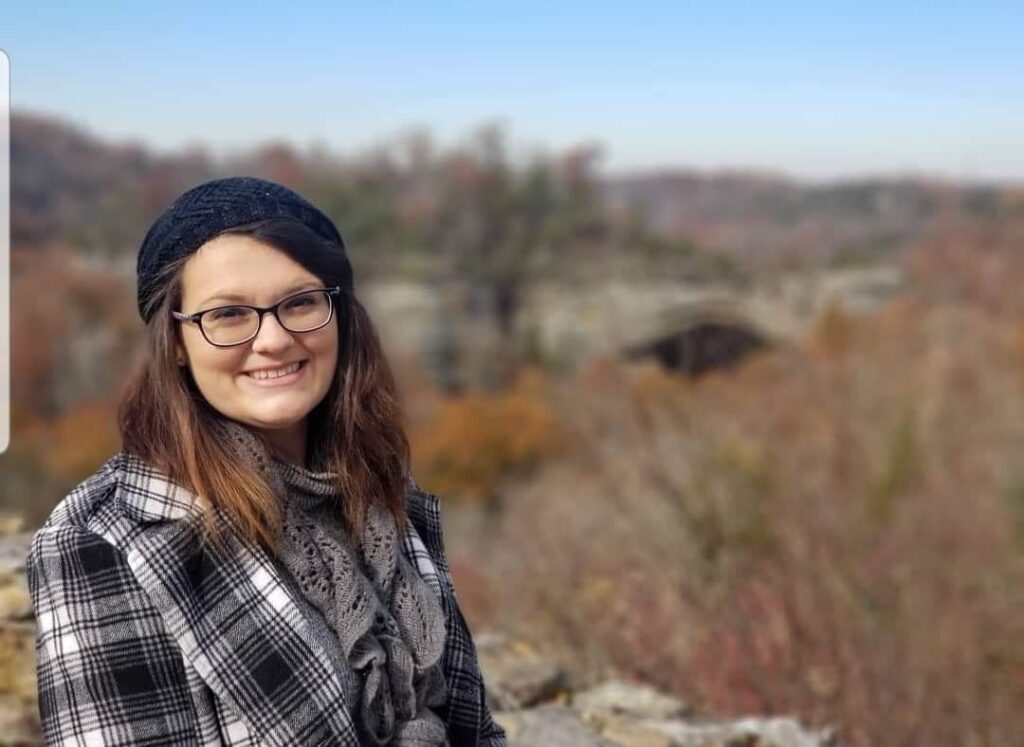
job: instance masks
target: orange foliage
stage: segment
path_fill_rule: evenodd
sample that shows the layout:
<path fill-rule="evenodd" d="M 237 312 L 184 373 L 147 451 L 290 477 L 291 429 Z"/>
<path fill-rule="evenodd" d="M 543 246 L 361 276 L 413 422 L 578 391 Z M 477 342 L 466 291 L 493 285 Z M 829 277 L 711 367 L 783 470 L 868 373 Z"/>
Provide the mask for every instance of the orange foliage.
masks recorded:
<path fill-rule="evenodd" d="M 112 396 L 117 382 L 108 372 L 126 370 L 132 342 L 141 335 L 141 327 L 136 318 L 129 285 L 122 280 L 83 268 L 67 250 L 53 248 L 28 252 L 18 252 L 13 255 L 11 341 L 11 398 L 36 416 L 47 418 L 55 417 L 65 403 L 61 391 L 74 391 L 80 386 L 95 387 L 92 396 Z M 77 361 L 87 371 L 68 367 L 68 354 L 97 330 L 105 331 L 117 343 L 112 350 L 96 350 Z M 91 357 L 95 365 L 87 366 L 85 357 Z"/>
<path fill-rule="evenodd" d="M 544 385 L 535 373 L 527 373 L 510 390 L 495 394 L 475 392 L 453 398 L 441 404 L 433 420 L 410 430 L 415 473 L 425 486 L 443 495 L 464 495 L 472 501 L 492 497 L 500 482 L 515 474 L 520 474 L 561 451 L 563 442 L 558 420 L 547 403 L 538 397 Z"/>
<path fill-rule="evenodd" d="M 120 450 L 120 437 L 117 426 L 114 406 L 109 403 L 89 402 L 74 405 L 49 426 L 47 437 L 49 448 L 45 455 L 46 462 L 50 468 L 71 479 L 78 479 L 92 472 L 101 464 Z"/>

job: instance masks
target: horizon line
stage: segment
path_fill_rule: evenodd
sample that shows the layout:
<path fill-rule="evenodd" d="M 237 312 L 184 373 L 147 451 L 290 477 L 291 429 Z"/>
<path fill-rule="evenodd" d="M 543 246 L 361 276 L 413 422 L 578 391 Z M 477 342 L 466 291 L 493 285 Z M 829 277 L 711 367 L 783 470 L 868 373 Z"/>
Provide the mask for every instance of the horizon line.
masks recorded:
<path fill-rule="evenodd" d="M 985 176 L 956 175 L 944 170 L 915 167 L 895 167 L 891 170 L 869 169 L 814 175 L 798 170 L 739 163 L 723 163 L 712 165 L 677 162 L 664 165 L 620 165 L 613 168 L 598 168 L 598 178 L 604 180 L 620 180 L 636 178 L 663 178 L 694 176 L 711 179 L 732 177 L 763 180 L 812 187 L 825 187 L 836 184 L 866 182 L 907 182 L 948 186 L 1007 189 L 1024 188 L 1024 176 L 989 175 Z M 17 117 L 40 119 L 72 129 L 84 137 L 112 148 L 139 148 L 158 157 L 182 157 L 198 152 L 216 163 L 244 157 L 271 146 L 284 145 L 295 149 L 300 155 L 316 149 L 326 150 L 328 155 L 340 160 L 355 159 L 381 149 L 394 149 L 402 137 L 421 133 L 433 137 L 433 130 L 427 125 L 400 126 L 375 142 L 345 150 L 318 137 L 305 141 L 278 136 L 269 136 L 243 144 L 220 144 L 210 141 L 191 141 L 168 145 L 146 140 L 143 136 L 104 133 L 63 112 L 12 106 L 10 112 L 12 122 Z M 600 151 L 607 151 L 608 145 L 598 137 L 590 137 L 564 147 L 542 146 L 538 153 L 536 143 L 530 148 L 534 154 L 553 160 L 581 148 L 595 147 Z M 494 124 L 510 135 L 512 129 L 498 118 L 482 117 L 478 125 L 467 129 L 439 152 L 455 149 L 473 135 Z M 520 166 L 525 159 L 517 159 L 509 155 L 509 162 Z"/>

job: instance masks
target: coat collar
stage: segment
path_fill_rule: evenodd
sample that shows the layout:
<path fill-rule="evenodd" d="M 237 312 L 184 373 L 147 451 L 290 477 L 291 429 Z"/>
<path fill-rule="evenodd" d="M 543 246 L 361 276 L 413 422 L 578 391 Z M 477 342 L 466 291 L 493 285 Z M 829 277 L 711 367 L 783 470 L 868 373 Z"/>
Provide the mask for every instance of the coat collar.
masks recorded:
<path fill-rule="evenodd" d="M 172 481 L 170 477 L 133 454 L 122 452 L 120 456 L 122 473 L 115 499 L 121 511 L 129 518 L 141 524 L 190 518 L 198 518 L 209 505 L 206 500 Z"/>
<path fill-rule="evenodd" d="M 331 744 L 359 746 L 339 674 L 328 663 L 336 658 L 321 649 L 291 591 L 267 553 L 229 532 L 227 546 L 218 549 L 202 541 L 201 522 L 204 500 L 172 482 L 168 476 L 126 453 L 115 499 L 121 512 L 139 527 L 126 541 L 125 554 L 132 572 L 153 603 L 184 654 L 214 694 L 231 707 L 260 742 L 272 745 Z"/>

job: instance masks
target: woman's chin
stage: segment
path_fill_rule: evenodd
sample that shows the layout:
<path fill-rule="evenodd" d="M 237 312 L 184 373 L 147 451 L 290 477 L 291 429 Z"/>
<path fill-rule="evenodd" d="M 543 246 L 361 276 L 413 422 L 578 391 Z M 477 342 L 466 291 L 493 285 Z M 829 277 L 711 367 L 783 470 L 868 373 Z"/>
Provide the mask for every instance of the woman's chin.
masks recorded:
<path fill-rule="evenodd" d="M 281 408 L 283 409 L 253 410 L 241 417 L 237 418 L 247 425 L 260 430 L 285 430 L 293 428 L 302 423 L 308 414 L 308 410 L 304 408 Z"/>

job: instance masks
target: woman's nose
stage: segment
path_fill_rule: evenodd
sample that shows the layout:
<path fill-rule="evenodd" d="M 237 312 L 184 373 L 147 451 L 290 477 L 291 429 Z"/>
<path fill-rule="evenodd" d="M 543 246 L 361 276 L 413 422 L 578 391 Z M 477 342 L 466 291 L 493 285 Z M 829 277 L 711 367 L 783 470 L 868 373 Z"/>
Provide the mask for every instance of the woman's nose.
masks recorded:
<path fill-rule="evenodd" d="M 282 326 L 272 311 L 268 311 L 264 313 L 259 332 L 252 342 L 253 350 L 257 352 L 268 352 L 285 348 L 293 342 L 292 334 Z"/>

